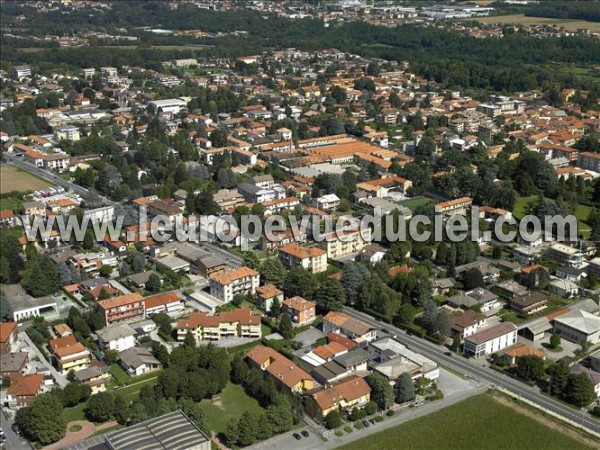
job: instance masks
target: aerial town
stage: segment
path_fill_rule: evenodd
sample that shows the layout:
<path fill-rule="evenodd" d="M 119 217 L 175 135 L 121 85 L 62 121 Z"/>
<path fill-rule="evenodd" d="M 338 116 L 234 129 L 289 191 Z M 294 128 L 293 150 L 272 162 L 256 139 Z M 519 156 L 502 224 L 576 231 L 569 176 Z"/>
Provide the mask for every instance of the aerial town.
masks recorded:
<path fill-rule="evenodd" d="M 218 449 L 545 448 L 598 448 L 600 440 L 600 132 L 600 35 L 593 27 L 570 29 L 552 24 L 497 25 L 491 20 L 499 8 L 528 8 L 538 2 L 430 2 L 289 2 L 247 1 L 126 2 L 62 1 L 2 4 L 0 218 L 0 447 L 8 449 Z M 473 46 L 473 56 L 459 64 L 453 51 L 438 65 L 422 50 L 397 50 L 396 33 L 414 34 L 425 48 L 444 35 L 452 36 L 458 52 Z M 385 237 L 359 227 L 361 219 L 383 216 Z M 523 42 L 552 56 L 546 64 L 522 54 Z M 415 238 L 411 229 L 419 216 L 418 232 L 442 224 L 440 237 Z M 547 217 L 571 216 L 570 233 L 563 234 Z M 458 242 L 449 236 L 459 218 L 469 238 Z M 519 48 L 510 57 L 489 53 L 504 42 Z M 411 235 L 392 239 L 393 227 L 410 221 Z M 318 233 L 325 217 L 343 225 L 336 232 Z M 248 234 L 239 223 L 254 217 L 262 232 Z M 174 231 L 197 229 L 196 239 L 178 239 Z M 270 233 L 264 229 L 278 216 L 287 226 Z M 85 224 L 80 233 L 65 229 L 67 220 Z M 571 53 L 551 49 L 566 38 Z M 221 227 L 229 219 L 235 220 L 224 240 Z M 297 231 L 290 225 L 308 218 L 308 226 Z M 346 29 L 368 44 L 355 46 Z"/>

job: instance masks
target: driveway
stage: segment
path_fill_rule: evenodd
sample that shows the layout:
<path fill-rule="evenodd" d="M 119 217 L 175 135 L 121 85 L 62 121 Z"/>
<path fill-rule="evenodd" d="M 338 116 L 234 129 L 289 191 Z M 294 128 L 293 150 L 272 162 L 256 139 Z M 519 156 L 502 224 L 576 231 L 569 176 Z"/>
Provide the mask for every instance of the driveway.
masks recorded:
<path fill-rule="evenodd" d="M 65 376 L 58 372 L 40 351 L 30 338 L 25 332 L 19 332 L 19 338 L 22 342 L 26 343 L 29 348 L 30 353 L 33 353 L 45 366 L 50 372 L 59 386 L 63 388 L 69 383 Z"/>

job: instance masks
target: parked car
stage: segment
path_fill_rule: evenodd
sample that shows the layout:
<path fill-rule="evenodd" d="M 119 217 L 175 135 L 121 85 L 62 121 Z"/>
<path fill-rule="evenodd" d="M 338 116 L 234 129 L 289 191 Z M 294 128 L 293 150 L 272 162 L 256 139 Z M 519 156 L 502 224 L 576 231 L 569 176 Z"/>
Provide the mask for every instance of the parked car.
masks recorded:
<path fill-rule="evenodd" d="M 301 434 L 295 433 L 294 432 L 293 436 L 296 440 L 300 440 L 302 437 L 299 435 Z"/>
<path fill-rule="evenodd" d="M 375 423 L 376 423 L 374 418 L 372 418 L 368 420 L 373 426 Z"/>
<path fill-rule="evenodd" d="M 367 420 L 363 420 L 362 422 L 365 427 L 367 428 L 371 426 L 371 425 Z"/>
<path fill-rule="evenodd" d="M 306 430 L 302 430 L 304 431 L 301 431 L 302 436 L 307 437 L 309 437 L 309 432 Z"/>

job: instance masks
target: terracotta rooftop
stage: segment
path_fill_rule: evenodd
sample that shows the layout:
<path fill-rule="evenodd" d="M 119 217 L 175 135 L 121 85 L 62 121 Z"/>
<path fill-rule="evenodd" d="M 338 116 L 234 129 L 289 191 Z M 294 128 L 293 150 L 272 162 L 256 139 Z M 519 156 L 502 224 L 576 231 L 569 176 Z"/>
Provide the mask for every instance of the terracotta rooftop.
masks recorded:
<path fill-rule="evenodd" d="M 341 402 L 348 402 L 370 394 L 371 389 L 364 379 L 355 375 L 353 375 L 340 381 L 331 387 L 315 391 L 312 396 L 319 407 L 322 411 L 329 409 L 337 405 Z"/>
<path fill-rule="evenodd" d="M 12 381 L 7 393 L 12 396 L 36 396 L 44 382 L 44 375 L 36 373 L 34 374 L 22 375 L 15 377 Z"/>
<path fill-rule="evenodd" d="M 16 322 L 0 322 L 0 343 L 6 343 L 11 335 L 17 327 L 17 326 Z"/>
<path fill-rule="evenodd" d="M 242 266 L 241 267 L 234 269 L 224 273 L 220 273 L 211 275 L 210 278 L 218 283 L 222 285 L 227 285 L 239 279 L 258 276 L 259 274 L 258 272 L 248 267 Z"/>
<path fill-rule="evenodd" d="M 265 370 L 291 389 L 303 380 L 313 380 L 309 374 L 294 363 L 285 357 L 269 347 L 259 345 L 251 350 L 248 354 L 248 358 L 256 364 L 260 366 L 267 362 L 271 362 Z"/>
<path fill-rule="evenodd" d="M 101 308 L 105 310 L 127 305 L 145 300 L 140 294 L 136 293 L 129 294 L 120 296 L 111 299 L 99 301 L 97 303 Z"/>

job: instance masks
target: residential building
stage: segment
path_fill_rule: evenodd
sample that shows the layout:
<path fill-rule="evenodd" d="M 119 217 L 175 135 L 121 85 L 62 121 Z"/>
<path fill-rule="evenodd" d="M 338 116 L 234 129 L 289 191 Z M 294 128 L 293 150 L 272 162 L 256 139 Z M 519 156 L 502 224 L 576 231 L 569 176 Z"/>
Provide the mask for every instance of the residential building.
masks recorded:
<path fill-rule="evenodd" d="M 322 421 L 330 412 L 339 410 L 349 412 L 355 408 L 363 408 L 370 400 L 371 388 L 362 377 L 354 375 L 343 379 L 332 385 L 327 387 L 322 387 L 310 392 L 305 398 L 305 405 L 308 413 L 317 420 Z"/>
<path fill-rule="evenodd" d="M 561 243 L 553 243 L 548 249 L 546 253 L 546 257 L 558 263 L 563 266 L 580 267 L 583 263 L 584 259 L 582 253 L 577 249 L 568 245 Z"/>
<path fill-rule="evenodd" d="M 5 354 L 17 351 L 18 343 L 18 331 L 16 322 L 0 322 L 0 354 Z"/>
<path fill-rule="evenodd" d="M 260 283 L 260 274 L 254 270 L 244 266 L 232 270 L 211 275 L 210 278 L 210 293 L 215 297 L 225 302 L 231 302 L 236 294 L 245 294 L 247 293 L 254 294 Z"/>
<path fill-rule="evenodd" d="M 511 298 L 509 301 L 511 308 L 521 315 L 524 316 L 530 315 L 539 312 L 547 307 L 547 297 L 540 292 L 535 292 L 528 295 L 521 297 Z"/>
<path fill-rule="evenodd" d="M 151 349 L 144 347 L 132 347 L 120 353 L 119 357 L 121 367 L 131 376 L 139 376 L 157 370 L 161 368 L 161 364 L 153 355 Z"/>
<path fill-rule="evenodd" d="M 452 333 L 459 336 L 461 342 L 467 337 L 475 333 L 487 324 L 486 315 L 470 310 L 465 311 L 465 312 L 453 317 L 451 327 Z"/>
<path fill-rule="evenodd" d="M 504 322 L 475 333 L 465 338 L 464 343 L 464 350 L 465 354 L 472 356 L 476 358 L 489 355 L 516 344 L 517 334 L 517 328 L 512 322 Z"/>
<path fill-rule="evenodd" d="M 79 141 L 81 138 L 79 128 L 75 126 L 64 126 L 58 127 L 54 129 L 54 137 L 58 140 Z"/>
<path fill-rule="evenodd" d="M 43 374 L 36 373 L 34 374 L 22 375 L 17 377 L 11 381 L 11 386 L 7 389 L 6 396 L 6 401 L 9 407 L 14 409 L 31 405 L 37 396 L 45 392 L 45 378 Z"/>
<path fill-rule="evenodd" d="M 476 306 L 480 312 L 485 313 L 492 312 L 496 311 L 502 307 L 502 304 L 499 300 L 499 296 L 486 289 L 482 288 L 477 288 L 467 292 L 466 293 L 467 296 L 473 298 L 476 302 Z"/>
<path fill-rule="evenodd" d="M 439 376 L 439 368 L 437 363 L 423 355 L 415 352 L 409 349 L 403 344 L 392 338 L 386 337 L 369 343 L 367 350 L 372 355 L 370 365 L 374 371 L 379 373 L 387 378 L 391 385 L 395 384 L 400 376 L 404 373 L 408 373 L 414 381 L 419 378 L 426 378 L 430 380 L 436 380 Z"/>
<path fill-rule="evenodd" d="M 313 199 L 313 206 L 319 209 L 327 211 L 328 210 L 335 210 L 339 205 L 341 200 L 337 195 L 333 194 L 327 194 L 317 198 Z"/>
<path fill-rule="evenodd" d="M 49 341 L 48 346 L 56 365 L 58 371 L 65 375 L 72 371 L 77 371 L 89 367 L 91 360 L 91 355 L 88 349 L 84 347 L 81 343 L 77 341 L 74 335 L 53 339 Z"/>
<path fill-rule="evenodd" d="M 93 365 L 85 369 L 75 372 L 75 376 L 78 383 L 90 386 L 93 395 L 94 394 L 106 391 L 106 382 L 111 379 L 110 368 L 103 363 L 99 364 Z"/>
<path fill-rule="evenodd" d="M 316 317 L 316 303 L 305 299 L 299 296 L 296 296 L 283 301 L 283 311 L 288 314 L 293 322 L 299 325 L 302 325 L 310 323 L 314 321 Z"/>
<path fill-rule="evenodd" d="M 558 317 L 554 318 L 554 333 L 560 334 L 562 338 L 580 345 L 592 345 L 600 342 L 600 317 L 582 310 L 576 310 Z"/>
<path fill-rule="evenodd" d="M 154 295 L 144 298 L 145 314 L 149 316 L 153 314 L 165 313 L 173 317 L 182 314 L 185 310 L 185 306 L 182 298 L 175 291 L 170 291 L 163 293 Z"/>
<path fill-rule="evenodd" d="M 250 309 L 244 308 L 237 308 L 232 311 L 228 311 L 211 315 L 201 312 L 192 312 L 189 319 L 179 321 L 176 325 L 178 341 L 183 341 L 188 332 L 191 332 L 197 342 L 204 341 L 216 341 L 232 337 L 248 338 L 253 339 L 260 339 L 262 335 L 260 315 L 253 313 Z"/>
<path fill-rule="evenodd" d="M 178 114 L 182 110 L 187 108 L 187 103 L 183 99 L 175 98 L 174 99 L 154 100 L 147 103 L 152 109 L 156 113 L 162 112 L 164 115 L 169 113 L 174 114 Z"/>
<path fill-rule="evenodd" d="M 548 287 L 549 291 L 558 295 L 563 298 L 572 298 L 578 295 L 579 291 L 579 286 L 575 282 L 564 279 L 564 280 L 557 279 L 555 280 L 551 280 Z"/>
<path fill-rule="evenodd" d="M 518 358 L 529 356 L 534 356 L 544 360 L 546 359 L 546 355 L 541 351 L 535 348 L 520 342 L 518 342 L 511 348 L 506 351 L 503 356 L 508 362 L 511 366 L 517 364 Z"/>
<path fill-rule="evenodd" d="M 314 381 L 309 374 L 287 358 L 282 355 L 271 348 L 260 345 L 255 347 L 248 353 L 247 357 L 250 363 L 261 370 L 265 371 L 278 383 L 284 388 L 294 393 L 299 393 L 309 391 L 313 388 Z"/>
<path fill-rule="evenodd" d="M 319 247 L 304 248 L 294 242 L 279 249 L 279 258 L 284 266 L 288 268 L 300 267 L 312 273 L 319 273 L 327 270 L 327 251 Z"/>
<path fill-rule="evenodd" d="M 272 306 L 274 301 L 277 300 L 281 306 L 284 299 L 284 293 L 273 284 L 266 284 L 257 288 L 254 297 L 256 304 L 262 309 L 267 312 L 270 312 Z"/>
<path fill-rule="evenodd" d="M 12 380 L 19 376 L 27 373 L 29 360 L 29 356 L 27 352 L 20 352 L 8 353 L 0 352 L 0 378 L 5 378 L 6 377 Z"/>
<path fill-rule="evenodd" d="M 96 331 L 100 347 L 104 350 L 109 350 L 121 352 L 135 346 L 136 342 L 135 338 L 136 332 L 131 326 L 126 323 L 117 323 Z"/>
<path fill-rule="evenodd" d="M 591 152 L 580 152 L 577 157 L 577 166 L 585 170 L 589 170 L 595 172 L 600 172 L 600 154 Z"/>
<path fill-rule="evenodd" d="M 99 301 L 97 304 L 100 312 L 104 315 L 107 326 L 115 322 L 137 318 L 143 318 L 145 315 L 145 306 L 144 299 L 139 293 L 131 293 L 133 294 L 122 295 L 111 299 Z"/>
<path fill-rule="evenodd" d="M 369 228 L 362 230 L 359 228 L 352 228 L 348 229 L 342 230 L 338 232 L 333 232 L 329 235 L 325 235 L 325 239 L 320 242 L 319 246 L 327 251 L 327 258 L 335 259 L 338 258 L 342 258 L 359 253 L 371 242 L 371 232 Z"/>
<path fill-rule="evenodd" d="M 442 214 L 446 216 L 457 215 L 467 215 L 471 208 L 473 199 L 469 197 L 462 197 L 456 199 L 438 203 L 435 206 L 436 212 Z"/>
<path fill-rule="evenodd" d="M 366 323 L 352 317 L 342 312 L 331 311 L 327 315 L 323 317 L 323 333 L 340 333 L 344 335 L 358 343 L 365 342 L 370 342 L 376 338 L 376 328 Z"/>

